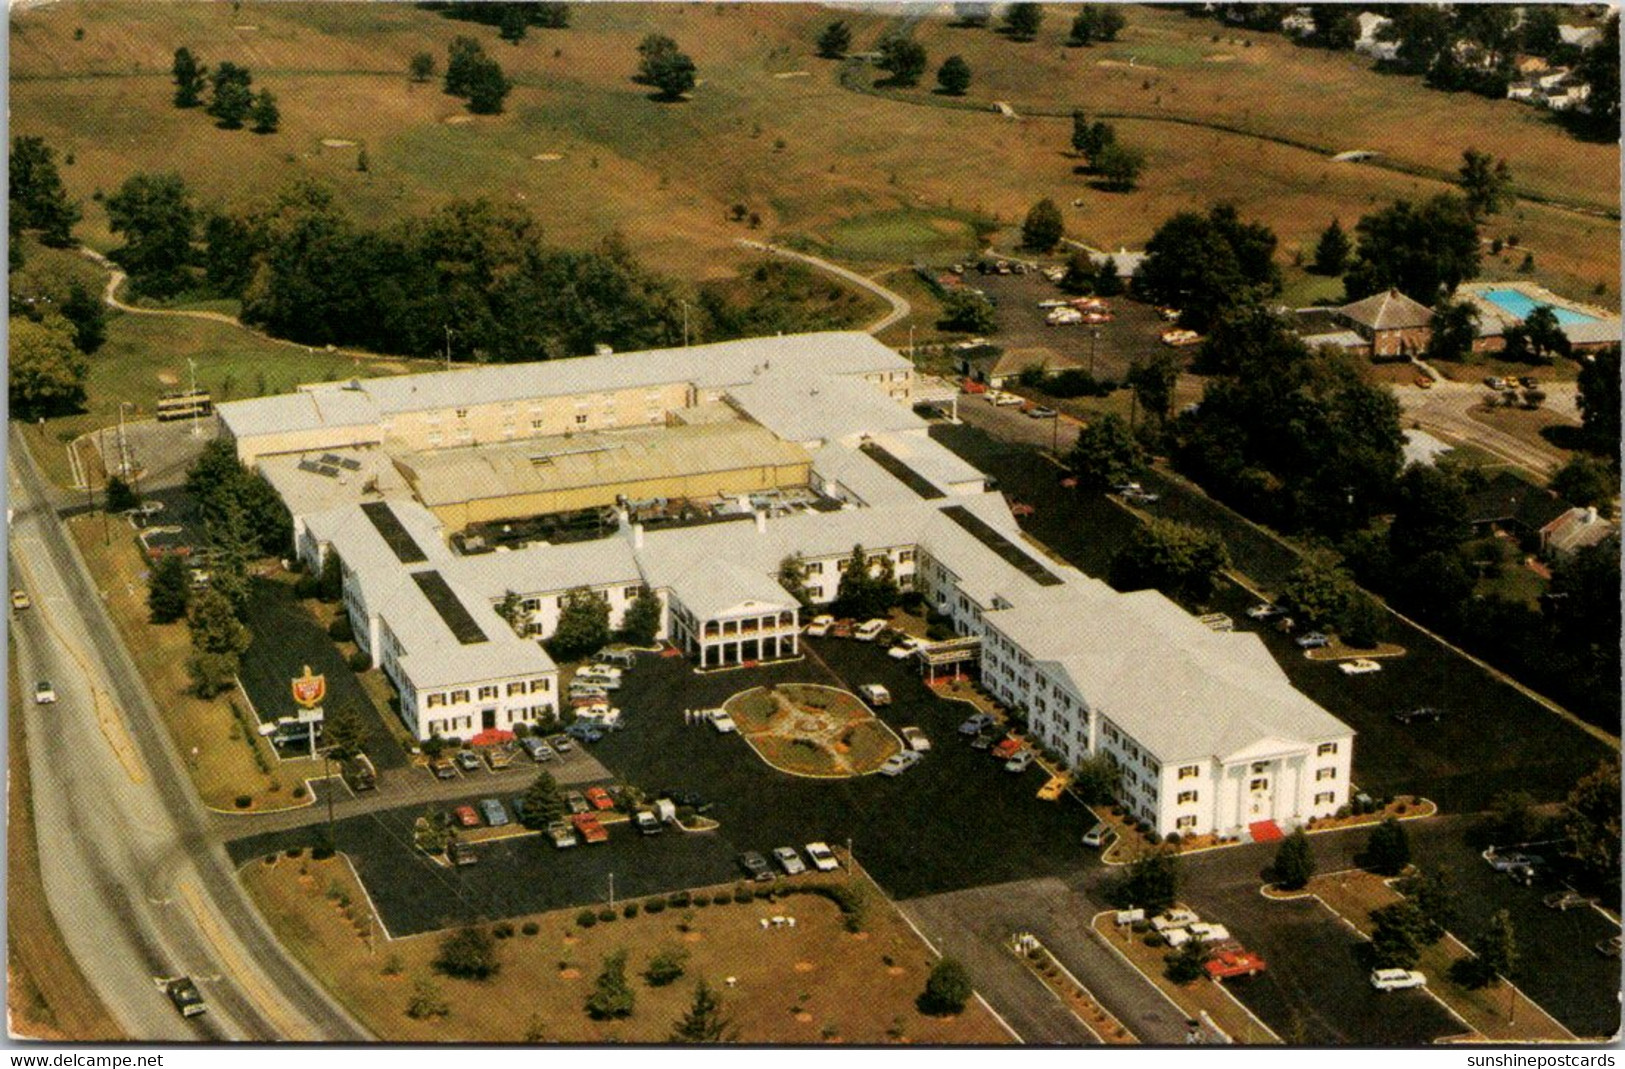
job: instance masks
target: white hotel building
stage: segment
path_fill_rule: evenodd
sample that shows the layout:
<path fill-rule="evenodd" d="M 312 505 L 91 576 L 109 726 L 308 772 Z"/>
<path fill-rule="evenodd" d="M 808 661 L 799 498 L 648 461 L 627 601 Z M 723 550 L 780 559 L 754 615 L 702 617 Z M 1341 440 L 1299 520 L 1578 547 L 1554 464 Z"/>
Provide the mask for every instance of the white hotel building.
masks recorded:
<path fill-rule="evenodd" d="M 813 605 L 831 601 L 854 545 L 889 560 L 901 586 L 920 590 L 961 634 L 981 639 L 981 676 L 988 690 L 1026 719 L 1031 736 L 1072 763 L 1097 752 L 1111 755 L 1123 771 L 1122 802 L 1161 832 L 1234 834 L 1264 820 L 1286 827 L 1332 813 L 1349 800 L 1353 731 L 1292 687 L 1257 635 L 1212 632 L 1156 591 L 1123 594 L 1048 557 L 1025 539 L 1005 503 L 978 470 L 937 443 L 909 406 L 915 387 L 909 362 L 864 334 L 820 334 L 305 387 L 298 396 L 222 404 L 221 421 L 245 460 L 258 463 L 294 513 L 299 555 L 313 565 L 336 551 L 344 567 L 344 601 L 359 640 L 400 691 L 402 718 L 415 735 L 457 737 L 544 720 L 559 708 L 558 669 L 537 641 L 556 628 L 561 598 L 585 586 L 607 599 L 614 624 L 643 588 L 655 591 L 665 607 L 661 633 L 701 668 L 799 655 L 802 606 L 777 582 L 782 561 L 799 557 Z M 549 411 L 574 412 L 572 390 L 606 391 L 616 383 L 636 393 L 642 427 L 694 418 L 742 420 L 760 426 L 810 458 L 808 483 L 824 504 L 783 514 L 746 506 L 732 521 L 648 531 L 631 521 L 607 538 L 464 556 L 452 547 L 443 521 L 415 499 L 390 454 L 423 449 L 419 429 L 396 441 L 401 405 L 525 407 L 544 397 Z M 510 591 L 520 599 L 521 615 L 514 628 L 495 609 Z M 337 462 L 322 470 L 307 457 L 317 450 Z"/>

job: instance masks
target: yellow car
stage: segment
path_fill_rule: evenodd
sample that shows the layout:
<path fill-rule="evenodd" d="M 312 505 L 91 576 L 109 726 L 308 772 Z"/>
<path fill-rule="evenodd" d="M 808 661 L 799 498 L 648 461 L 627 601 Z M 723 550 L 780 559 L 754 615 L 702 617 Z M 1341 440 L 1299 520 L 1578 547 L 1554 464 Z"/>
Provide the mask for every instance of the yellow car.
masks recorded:
<path fill-rule="evenodd" d="M 31 605 L 31 601 L 27 593 L 23 590 L 19 588 L 11 591 L 11 605 L 14 610 L 27 610 Z"/>
<path fill-rule="evenodd" d="M 1069 782 L 1066 776 L 1053 776 L 1036 792 L 1039 799 L 1047 801 L 1054 801 L 1059 799 L 1067 787 Z"/>

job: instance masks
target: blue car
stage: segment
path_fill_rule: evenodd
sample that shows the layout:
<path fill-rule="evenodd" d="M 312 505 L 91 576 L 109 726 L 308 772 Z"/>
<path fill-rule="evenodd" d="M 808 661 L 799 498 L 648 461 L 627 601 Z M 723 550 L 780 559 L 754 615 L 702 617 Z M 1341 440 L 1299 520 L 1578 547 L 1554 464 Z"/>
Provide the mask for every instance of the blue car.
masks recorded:
<path fill-rule="evenodd" d="M 503 826 L 509 824 L 510 820 L 506 809 L 498 799 L 484 799 L 479 804 L 480 810 L 487 824 L 493 827 Z"/>
<path fill-rule="evenodd" d="M 603 739 L 603 732 L 595 725 L 585 722 L 577 722 L 566 728 L 565 733 L 576 740 L 586 743 L 595 743 Z"/>

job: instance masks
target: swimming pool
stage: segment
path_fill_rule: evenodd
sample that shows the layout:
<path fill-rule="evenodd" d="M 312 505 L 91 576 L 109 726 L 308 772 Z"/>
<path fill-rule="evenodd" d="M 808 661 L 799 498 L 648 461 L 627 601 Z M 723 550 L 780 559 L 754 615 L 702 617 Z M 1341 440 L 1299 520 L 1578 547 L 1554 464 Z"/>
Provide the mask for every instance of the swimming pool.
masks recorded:
<path fill-rule="evenodd" d="M 1549 307 L 1554 313 L 1559 324 L 1564 325 L 1597 322 L 1596 317 L 1537 301 L 1520 290 L 1512 289 L 1492 289 L 1481 292 L 1480 296 L 1510 314 L 1522 320 L 1538 307 Z"/>

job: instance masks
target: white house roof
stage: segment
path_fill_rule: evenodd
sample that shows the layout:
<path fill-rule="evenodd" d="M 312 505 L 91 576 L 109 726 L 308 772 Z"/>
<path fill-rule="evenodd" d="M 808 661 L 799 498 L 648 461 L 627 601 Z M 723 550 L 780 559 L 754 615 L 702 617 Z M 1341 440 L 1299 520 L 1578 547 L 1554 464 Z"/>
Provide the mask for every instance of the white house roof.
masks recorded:
<path fill-rule="evenodd" d="M 796 602 L 778 582 L 762 571 L 720 558 L 712 558 L 685 572 L 675 582 L 672 589 L 678 601 L 701 620 L 709 620 L 746 608 L 763 613 L 787 610 L 796 607 Z"/>
<path fill-rule="evenodd" d="M 926 422 L 870 384 L 858 379 L 827 374 L 812 376 L 783 362 L 728 390 L 728 395 L 745 414 L 789 442 L 806 443 L 889 431 L 924 430 Z"/>
<path fill-rule="evenodd" d="M 379 442 L 382 436 L 377 430 L 381 411 L 366 391 L 337 384 L 325 384 L 321 390 L 303 390 L 288 394 L 219 404 L 216 410 L 227 429 L 237 438 L 323 428 L 349 428 L 357 432 L 356 442 Z"/>

